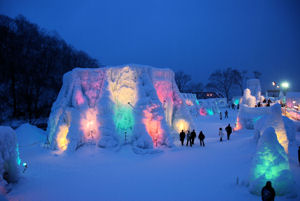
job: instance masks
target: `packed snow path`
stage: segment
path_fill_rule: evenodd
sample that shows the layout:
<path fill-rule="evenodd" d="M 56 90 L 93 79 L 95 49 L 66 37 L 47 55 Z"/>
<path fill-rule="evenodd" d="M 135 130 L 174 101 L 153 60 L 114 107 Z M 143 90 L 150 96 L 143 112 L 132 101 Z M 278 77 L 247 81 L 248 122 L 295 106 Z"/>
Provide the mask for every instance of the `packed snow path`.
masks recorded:
<path fill-rule="evenodd" d="M 27 162 L 29 166 L 19 183 L 15 185 L 13 191 L 9 193 L 9 199 L 14 200 L 30 201 L 41 200 L 46 201 L 50 200 L 63 201 L 70 200 L 74 201 L 89 200 L 202 200 L 224 201 L 243 200 L 261 200 L 257 196 L 250 194 L 246 184 L 252 157 L 255 151 L 255 145 L 252 139 L 253 132 L 245 130 L 233 134 L 230 141 L 225 140 L 220 144 L 217 133 L 219 126 L 225 127 L 229 123 L 233 124 L 236 116 L 231 116 L 231 111 L 229 115 L 230 119 L 220 121 L 217 115 L 198 119 L 197 135 L 200 127 L 206 135 L 204 148 L 199 146 L 198 138 L 194 147 L 178 146 L 174 149 L 164 149 L 161 153 L 149 155 L 136 155 L 130 146 L 123 147 L 119 152 L 115 152 L 93 146 L 85 146 L 73 153 L 60 155 L 57 156 L 50 151 L 37 146 L 25 147 L 20 147 L 22 160 Z M 300 181 L 299 167 L 295 158 L 292 162 L 291 166 L 298 188 Z M 276 200 L 296 200 L 298 199 L 287 199 L 283 197 L 276 197 Z M 296 141 L 300 141 L 298 132 Z M 237 176 L 240 180 L 237 186 Z"/>

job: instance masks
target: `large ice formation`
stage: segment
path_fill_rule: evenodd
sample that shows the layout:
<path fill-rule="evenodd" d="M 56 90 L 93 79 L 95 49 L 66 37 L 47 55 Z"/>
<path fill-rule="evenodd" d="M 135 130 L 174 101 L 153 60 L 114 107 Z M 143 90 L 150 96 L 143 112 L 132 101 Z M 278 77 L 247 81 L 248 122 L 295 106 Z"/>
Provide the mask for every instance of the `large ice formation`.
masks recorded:
<path fill-rule="evenodd" d="M 18 156 L 17 155 L 17 149 L 16 136 L 15 132 L 12 128 L 5 126 L 0 126 L 0 192 L 4 193 L 7 182 L 16 182 L 18 179 L 19 175 L 17 161 Z M 6 180 L 3 177 L 5 174 Z"/>
<path fill-rule="evenodd" d="M 287 154 L 288 152 L 289 144 L 289 140 L 294 141 L 295 136 L 292 130 L 293 129 L 291 123 L 287 120 L 284 121 L 281 110 L 281 107 L 279 103 L 275 104 L 271 107 L 267 107 L 267 108 L 271 108 L 258 120 L 257 121 L 254 126 L 256 130 L 258 130 L 261 134 L 269 127 L 273 127 L 275 130 L 279 143 L 283 146 Z M 290 136 L 289 138 L 287 132 L 286 129 L 287 128 L 290 135 Z"/>
<path fill-rule="evenodd" d="M 261 89 L 260 80 L 258 79 L 248 79 L 247 82 L 247 88 L 251 91 L 251 95 L 255 97 L 257 99 L 255 100 L 260 100 L 261 93 Z"/>
<path fill-rule="evenodd" d="M 267 127 L 264 131 L 258 142 L 256 153 L 253 159 L 252 163 L 252 167 L 250 173 L 250 192 L 255 194 L 260 195 L 262 187 L 264 186 L 267 181 L 271 181 L 277 195 L 285 195 L 294 193 L 294 183 L 292 175 L 290 171 L 289 163 L 288 158 L 282 146 L 278 142 L 275 131 L 272 127 Z"/>
<path fill-rule="evenodd" d="M 174 73 L 168 69 L 161 69 L 138 65 L 123 65 L 125 66 L 91 69 L 81 68 L 77 68 L 65 74 L 63 80 L 63 85 L 57 99 L 52 107 L 47 129 L 48 141 L 53 149 L 66 150 L 75 150 L 85 143 L 96 144 L 101 147 L 117 147 L 123 144 L 129 143 L 133 145 L 135 151 L 142 150 L 151 149 L 155 146 L 165 145 L 172 146 L 172 132 L 182 130 L 187 130 L 194 126 L 192 119 L 187 108 L 184 104 L 174 79 Z"/>

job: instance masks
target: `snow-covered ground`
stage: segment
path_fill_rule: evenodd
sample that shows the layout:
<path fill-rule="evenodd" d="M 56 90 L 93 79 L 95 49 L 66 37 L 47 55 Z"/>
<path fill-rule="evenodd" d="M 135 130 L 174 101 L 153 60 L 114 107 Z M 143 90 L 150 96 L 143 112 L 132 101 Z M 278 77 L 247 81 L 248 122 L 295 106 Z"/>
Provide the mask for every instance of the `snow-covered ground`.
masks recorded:
<path fill-rule="evenodd" d="M 237 112 L 229 109 L 229 119 L 219 120 L 219 115 L 201 117 L 195 121 L 197 125 L 197 136 L 201 128 L 206 136 L 206 147 L 200 147 L 198 139 L 193 147 L 181 147 L 177 138 L 175 149 L 165 148 L 162 152 L 149 155 L 139 155 L 134 153 L 129 145 L 124 146 L 118 152 L 99 148 L 93 145 L 87 145 L 72 153 L 56 154 L 51 150 L 43 148 L 37 142 L 40 138 L 44 132 L 28 125 L 16 130 L 20 146 L 20 155 L 23 162 L 27 162 L 28 168 L 22 175 L 21 180 L 13 186 L 13 190 L 8 195 L 9 200 L 24 201 L 55 201 L 108 200 L 207 200 L 217 201 L 250 200 L 260 200 L 260 197 L 250 194 L 247 186 L 247 182 L 253 155 L 257 149 L 253 139 L 253 131 L 244 130 L 233 133 L 230 141 L 219 142 L 218 133 L 219 126 L 225 128 L 229 122 L 234 127 Z M 290 166 L 298 189 L 300 189 L 300 172 L 296 152 L 291 154 Z M 299 194 L 298 198 L 288 199 L 284 197 L 276 197 L 276 200 L 299 200 Z M 297 145 L 300 145 L 300 133 L 297 131 Z"/>

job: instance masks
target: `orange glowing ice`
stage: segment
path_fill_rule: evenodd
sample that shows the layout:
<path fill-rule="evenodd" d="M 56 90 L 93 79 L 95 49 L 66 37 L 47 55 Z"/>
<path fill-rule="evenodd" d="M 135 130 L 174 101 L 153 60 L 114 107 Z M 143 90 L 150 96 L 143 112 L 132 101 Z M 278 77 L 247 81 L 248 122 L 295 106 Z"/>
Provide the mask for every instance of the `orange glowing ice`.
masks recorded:
<path fill-rule="evenodd" d="M 236 128 L 235 126 L 234 131 L 238 131 L 238 130 L 242 129 L 242 127 L 240 123 L 239 117 L 237 117 Z"/>
<path fill-rule="evenodd" d="M 159 106 L 154 104 L 155 105 L 150 106 L 146 106 L 148 107 L 143 111 L 144 113 L 144 117 L 143 122 L 145 125 L 147 131 L 152 138 L 153 142 L 157 142 L 158 138 L 160 138 L 164 131 L 161 127 L 161 121 L 163 118 L 162 116 L 158 115 L 157 114 L 155 111 Z"/>
<path fill-rule="evenodd" d="M 99 129 L 98 129 L 100 125 L 98 121 L 97 120 L 97 114 L 98 114 L 97 110 L 93 108 L 89 108 L 86 112 L 85 115 L 82 116 L 81 121 L 81 128 L 84 134 L 85 141 L 98 140 L 100 135 L 99 133 Z"/>
<path fill-rule="evenodd" d="M 57 144 L 57 145 L 60 151 L 65 151 L 67 149 L 69 142 L 68 138 L 67 140 L 67 136 L 69 129 L 70 128 L 66 125 L 61 125 L 59 128 L 59 134 L 58 132 L 56 140 Z"/>

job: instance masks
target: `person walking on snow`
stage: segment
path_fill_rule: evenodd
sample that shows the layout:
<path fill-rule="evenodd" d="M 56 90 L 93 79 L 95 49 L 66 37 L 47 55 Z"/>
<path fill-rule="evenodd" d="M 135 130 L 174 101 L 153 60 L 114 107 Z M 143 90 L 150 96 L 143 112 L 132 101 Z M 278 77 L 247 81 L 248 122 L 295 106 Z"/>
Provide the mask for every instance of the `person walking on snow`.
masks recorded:
<path fill-rule="evenodd" d="M 224 134 L 221 127 L 220 129 L 219 127 L 219 132 L 220 142 L 222 142 L 222 137 L 223 139 Z"/>
<path fill-rule="evenodd" d="M 204 148 L 205 144 L 204 142 L 205 136 L 201 130 L 198 137 L 200 141 L 200 146 L 203 146 Z"/>
<path fill-rule="evenodd" d="M 228 125 L 225 129 L 227 133 L 227 140 L 231 139 L 230 138 L 230 136 L 232 132 L 232 128 L 229 123 Z"/>
<path fill-rule="evenodd" d="M 220 112 L 220 120 L 222 120 L 222 112 Z"/>
<path fill-rule="evenodd" d="M 226 109 L 225 114 L 225 118 L 228 118 L 228 111 Z"/>
<path fill-rule="evenodd" d="M 187 132 L 186 138 L 187 137 L 186 147 L 187 145 L 188 147 L 188 143 L 190 142 L 190 139 L 191 135 L 189 129 Z"/>
<path fill-rule="evenodd" d="M 196 137 L 196 133 L 194 129 L 193 130 L 191 133 L 191 143 L 193 146 L 194 142 L 194 141 Z"/>
<path fill-rule="evenodd" d="M 267 181 L 265 186 L 262 189 L 261 193 L 262 201 L 274 201 L 275 197 L 275 191 L 273 187 L 272 186 L 271 181 Z"/>
<path fill-rule="evenodd" d="M 183 147 L 185 136 L 185 132 L 182 130 L 180 133 L 180 140 Z"/>

